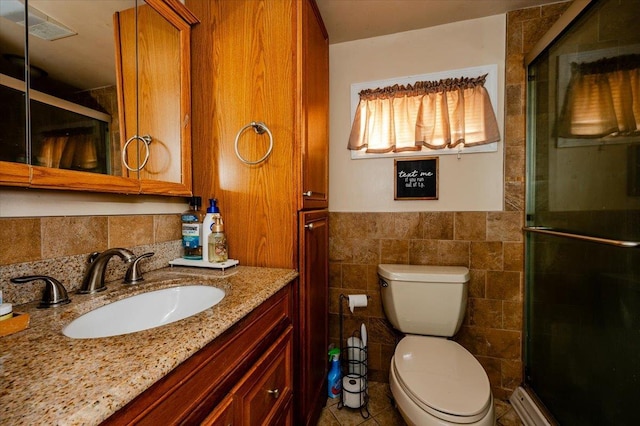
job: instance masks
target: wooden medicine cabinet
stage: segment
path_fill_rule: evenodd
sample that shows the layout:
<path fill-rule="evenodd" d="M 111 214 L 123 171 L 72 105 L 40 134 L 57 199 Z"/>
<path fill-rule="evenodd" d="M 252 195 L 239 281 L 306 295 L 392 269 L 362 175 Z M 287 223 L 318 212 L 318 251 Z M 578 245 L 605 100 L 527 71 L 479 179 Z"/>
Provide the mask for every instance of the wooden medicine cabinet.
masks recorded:
<path fill-rule="evenodd" d="M 191 194 L 190 27 L 199 20 L 178 0 L 117 0 L 106 2 L 87 2 L 68 0 L 30 0 L 28 14 L 18 1 L 8 0 L 0 5 L 0 105 L 0 185 L 102 192 L 157 194 L 182 196 Z M 24 20 L 26 15 L 28 29 L 14 21 Z M 138 136 L 149 135 L 150 144 Z M 46 22 L 44 27 L 35 24 Z"/>

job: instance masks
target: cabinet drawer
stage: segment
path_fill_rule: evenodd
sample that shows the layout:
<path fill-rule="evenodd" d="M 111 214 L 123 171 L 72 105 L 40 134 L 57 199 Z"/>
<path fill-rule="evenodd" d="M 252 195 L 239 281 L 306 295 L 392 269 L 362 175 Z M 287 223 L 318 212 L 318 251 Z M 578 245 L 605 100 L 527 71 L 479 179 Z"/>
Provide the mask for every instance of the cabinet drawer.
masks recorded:
<path fill-rule="evenodd" d="M 230 426 L 234 424 L 233 419 L 233 410 L 234 404 L 233 395 L 228 395 L 201 424 L 201 426 Z"/>
<path fill-rule="evenodd" d="M 292 352 L 292 326 L 271 346 L 232 391 L 234 396 L 238 423 L 244 425 L 252 425 L 274 424 L 275 420 L 281 418 L 284 410 L 289 406 L 292 395 L 292 370 L 291 366 Z"/>

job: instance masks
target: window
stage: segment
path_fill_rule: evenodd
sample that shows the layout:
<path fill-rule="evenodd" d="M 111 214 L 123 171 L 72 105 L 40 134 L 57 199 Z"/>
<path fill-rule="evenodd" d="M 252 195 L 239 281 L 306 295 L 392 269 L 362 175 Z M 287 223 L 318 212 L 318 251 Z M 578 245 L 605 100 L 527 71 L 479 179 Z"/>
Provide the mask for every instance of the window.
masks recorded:
<path fill-rule="evenodd" d="M 500 137 L 496 117 L 495 107 L 497 96 L 497 65 L 485 66 L 423 75 L 353 84 L 351 90 L 353 125 L 348 146 L 352 159 L 398 156 L 452 154 L 496 151 Z"/>

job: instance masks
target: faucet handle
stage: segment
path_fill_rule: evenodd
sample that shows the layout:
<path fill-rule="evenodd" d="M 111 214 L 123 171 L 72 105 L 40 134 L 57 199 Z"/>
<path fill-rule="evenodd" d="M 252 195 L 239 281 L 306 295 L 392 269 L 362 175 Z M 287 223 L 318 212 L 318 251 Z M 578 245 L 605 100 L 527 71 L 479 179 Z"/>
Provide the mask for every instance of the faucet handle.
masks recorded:
<path fill-rule="evenodd" d="M 141 255 L 135 258 L 132 262 L 127 271 L 125 275 L 125 279 L 124 280 L 125 284 L 136 284 L 144 280 L 142 273 L 139 269 L 138 265 L 140 260 L 153 256 L 155 252 L 149 252 Z"/>
<path fill-rule="evenodd" d="M 18 284 L 26 283 L 37 280 L 42 280 L 45 282 L 45 286 L 40 304 L 39 303 L 38 308 L 46 308 L 59 306 L 67 304 L 70 302 L 66 289 L 58 280 L 49 276 L 39 275 L 34 275 L 32 276 L 15 277 L 10 279 L 11 282 Z"/>

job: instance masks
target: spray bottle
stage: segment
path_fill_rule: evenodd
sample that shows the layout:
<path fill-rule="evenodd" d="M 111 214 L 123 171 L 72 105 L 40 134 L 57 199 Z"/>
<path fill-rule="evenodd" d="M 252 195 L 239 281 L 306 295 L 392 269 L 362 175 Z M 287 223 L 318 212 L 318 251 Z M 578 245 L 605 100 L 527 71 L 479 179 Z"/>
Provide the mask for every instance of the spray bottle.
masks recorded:
<path fill-rule="evenodd" d="M 331 398 L 336 398 L 340 396 L 342 389 L 342 385 L 340 365 L 340 348 L 332 348 L 328 353 L 331 364 L 330 370 L 328 374 L 328 396 Z"/>

